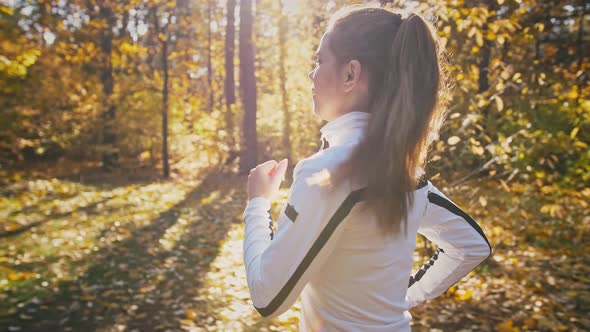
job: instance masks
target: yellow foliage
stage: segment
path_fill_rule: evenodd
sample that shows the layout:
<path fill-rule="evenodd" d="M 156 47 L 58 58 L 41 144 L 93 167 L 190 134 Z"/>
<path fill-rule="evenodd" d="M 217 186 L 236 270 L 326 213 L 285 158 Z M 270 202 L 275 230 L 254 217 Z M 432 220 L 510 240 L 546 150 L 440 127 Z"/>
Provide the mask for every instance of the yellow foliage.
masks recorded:
<path fill-rule="evenodd" d="M 493 235 L 497 236 L 502 234 L 504 232 L 504 228 L 503 228 L 499 226 L 496 226 L 492 228 L 492 231 Z"/>
<path fill-rule="evenodd" d="M 191 321 L 195 320 L 197 316 L 196 315 L 196 311 L 193 309 L 185 309 L 186 319 L 191 320 Z"/>
<path fill-rule="evenodd" d="M 518 332 L 520 331 L 519 328 L 513 326 L 513 321 L 511 320 L 509 320 L 497 325 L 496 326 L 496 331 L 499 332 Z"/>
<path fill-rule="evenodd" d="M 540 211 L 543 213 L 548 214 L 552 217 L 564 218 L 565 214 L 565 210 L 562 205 L 558 204 L 546 204 L 542 206 Z"/>
<path fill-rule="evenodd" d="M 12 273 L 8 273 L 7 279 L 11 281 L 16 281 L 21 280 L 30 279 L 35 277 L 35 274 L 30 272 L 10 272 Z"/>
<path fill-rule="evenodd" d="M 487 200 L 484 196 L 480 196 L 479 199 L 479 203 L 483 206 L 481 207 L 486 207 L 487 205 Z"/>
<path fill-rule="evenodd" d="M 567 98 L 572 99 L 577 99 L 579 97 L 579 93 L 578 92 L 577 86 L 572 86 L 570 90 L 569 90 L 567 94 Z"/>
<path fill-rule="evenodd" d="M 504 108 L 504 103 L 502 98 L 497 95 L 496 95 L 492 98 L 495 100 L 498 111 L 502 111 Z"/>
<path fill-rule="evenodd" d="M 469 289 L 459 289 L 455 294 L 456 298 L 457 298 L 462 301 L 466 301 L 472 298 L 472 291 Z"/>
<path fill-rule="evenodd" d="M 453 136 L 449 138 L 448 137 L 447 143 L 450 145 L 455 145 L 461 141 L 461 139 L 457 136 Z"/>
<path fill-rule="evenodd" d="M 476 42 L 479 47 L 482 47 L 484 42 L 482 33 L 478 30 L 475 34 Z"/>
<path fill-rule="evenodd" d="M 484 147 L 472 145 L 471 148 L 472 152 L 476 155 L 483 155 L 485 151 Z"/>

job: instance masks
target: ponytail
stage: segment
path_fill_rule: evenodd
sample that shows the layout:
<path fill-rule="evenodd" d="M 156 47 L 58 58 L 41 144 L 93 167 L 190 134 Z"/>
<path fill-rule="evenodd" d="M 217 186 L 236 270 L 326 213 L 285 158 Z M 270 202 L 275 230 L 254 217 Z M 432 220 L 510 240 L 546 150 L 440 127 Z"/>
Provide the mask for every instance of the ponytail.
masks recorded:
<path fill-rule="evenodd" d="M 367 185 L 365 200 L 375 213 L 382 228 L 386 232 L 399 233 L 402 227 L 406 234 L 408 212 L 413 203 L 413 193 L 419 180 L 420 172 L 424 166 L 431 135 L 436 136 L 444 115 L 438 97 L 442 80 L 436 36 L 432 27 L 419 16 L 414 14 L 403 20 L 400 15 L 381 8 L 365 8 L 351 11 L 335 22 L 332 28 L 334 32 L 348 32 L 348 43 L 352 45 L 356 36 L 349 29 L 341 28 L 337 24 L 357 26 L 369 25 L 381 30 L 372 33 L 389 32 L 389 40 L 379 53 L 379 45 L 368 45 L 358 52 L 361 64 L 369 69 L 370 104 L 369 111 L 372 115 L 365 138 L 357 147 L 352 157 L 344 168 L 356 176 L 360 176 Z M 365 55 L 370 48 L 375 46 L 377 54 L 372 58 Z M 387 11 L 387 26 L 382 15 L 370 15 L 371 12 L 383 13 Z M 354 13 L 360 11 L 365 13 L 357 15 L 356 21 Z M 366 22 L 357 22 L 364 18 Z M 341 50 L 334 50 L 336 55 Z M 338 34 L 330 40 L 338 38 Z M 354 53 L 354 49 L 347 51 Z"/>

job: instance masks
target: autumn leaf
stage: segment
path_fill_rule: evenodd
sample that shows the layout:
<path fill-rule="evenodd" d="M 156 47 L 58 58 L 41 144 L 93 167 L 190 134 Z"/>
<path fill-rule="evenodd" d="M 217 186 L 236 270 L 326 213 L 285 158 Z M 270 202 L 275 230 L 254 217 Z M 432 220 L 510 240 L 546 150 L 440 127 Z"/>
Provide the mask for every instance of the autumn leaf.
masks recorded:
<path fill-rule="evenodd" d="M 500 96 L 496 95 L 492 98 L 494 99 L 496 103 L 496 107 L 498 111 L 502 111 L 504 108 L 504 104 L 503 100 Z"/>
<path fill-rule="evenodd" d="M 468 289 L 460 289 L 455 293 L 455 297 L 462 301 L 464 301 L 468 300 L 472 298 L 472 291 Z"/>
<path fill-rule="evenodd" d="M 185 313 L 186 315 L 186 319 L 191 321 L 196 319 L 196 314 L 195 310 L 191 309 L 186 309 Z"/>
<path fill-rule="evenodd" d="M 518 332 L 521 330 L 516 327 L 513 326 L 513 322 L 512 320 L 508 320 L 500 324 L 496 325 L 496 331 L 499 332 Z"/>
<path fill-rule="evenodd" d="M 447 143 L 450 145 L 455 145 L 460 142 L 461 139 L 457 136 L 453 136 L 451 137 L 447 140 Z"/>

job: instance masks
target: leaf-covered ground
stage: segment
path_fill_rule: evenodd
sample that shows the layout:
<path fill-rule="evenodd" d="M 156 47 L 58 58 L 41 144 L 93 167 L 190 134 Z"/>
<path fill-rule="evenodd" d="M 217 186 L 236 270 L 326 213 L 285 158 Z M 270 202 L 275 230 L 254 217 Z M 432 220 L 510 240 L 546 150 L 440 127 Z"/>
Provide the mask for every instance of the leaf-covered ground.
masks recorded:
<path fill-rule="evenodd" d="M 0 331 L 296 331 L 300 304 L 274 320 L 262 319 L 251 306 L 242 261 L 243 225 L 240 218 L 245 204 L 245 177 L 227 174 L 214 174 L 200 178 L 178 178 L 167 181 L 148 180 L 130 181 L 97 175 L 88 179 L 31 174 L 2 174 L 0 192 Z M 412 310 L 414 331 L 590 331 L 590 267 L 590 250 L 587 243 L 590 218 L 587 214 L 590 191 L 565 191 L 557 187 L 541 187 L 499 183 L 489 181 L 445 190 L 448 194 L 479 221 L 494 247 L 493 256 L 438 299 Z M 419 266 L 427 252 L 425 245 L 419 241 L 415 265 Z M 280 201 L 273 206 L 275 214 L 280 209 Z"/>

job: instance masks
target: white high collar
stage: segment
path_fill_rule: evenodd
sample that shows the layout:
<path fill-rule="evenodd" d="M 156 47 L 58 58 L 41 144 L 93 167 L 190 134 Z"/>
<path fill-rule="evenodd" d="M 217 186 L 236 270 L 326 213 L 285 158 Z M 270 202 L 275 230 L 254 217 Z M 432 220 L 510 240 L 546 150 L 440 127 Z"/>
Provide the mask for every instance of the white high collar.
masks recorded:
<path fill-rule="evenodd" d="M 329 122 L 320 129 L 322 139 L 326 139 L 330 147 L 340 145 L 347 142 L 360 140 L 365 132 L 371 115 L 365 112 L 353 111 L 354 112 L 349 112 L 338 117 Z"/>

